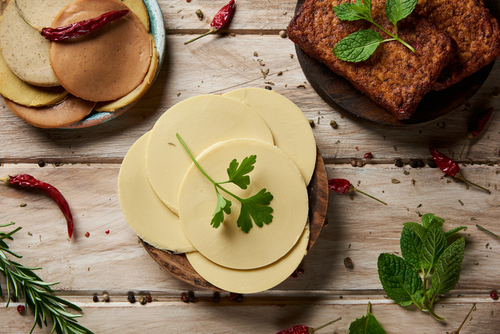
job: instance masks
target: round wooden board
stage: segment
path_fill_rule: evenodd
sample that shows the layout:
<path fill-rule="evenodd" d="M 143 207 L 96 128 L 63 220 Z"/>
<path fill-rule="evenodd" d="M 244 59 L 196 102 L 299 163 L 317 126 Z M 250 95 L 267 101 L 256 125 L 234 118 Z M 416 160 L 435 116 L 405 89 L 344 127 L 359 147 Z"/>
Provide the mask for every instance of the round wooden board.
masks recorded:
<path fill-rule="evenodd" d="M 329 192 L 328 187 L 328 179 L 324 163 L 321 155 L 318 149 L 315 170 L 308 187 L 309 203 L 310 237 L 308 246 L 308 250 L 313 246 L 317 239 L 325 222 L 327 213 Z M 185 254 L 173 254 L 156 248 L 152 246 L 140 239 L 143 246 L 152 258 L 164 269 L 178 279 L 199 288 L 217 291 L 222 291 L 205 280 L 195 271 L 189 262 Z"/>
<path fill-rule="evenodd" d="M 410 119 L 402 121 L 398 120 L 391 114 L 355 88 L 348 80 L 334 73 L 325 65 L 315 59 L 308 56 L 296 45 L 296 50 L 299 62 L 306 77 L 311 85 L 324 101 L 347 117 L 353 120 L 369 126 L 385 128 L 405 128 L 418 127 L 438 120 L 448 115 L 469 100 L 480 88 L 491 72 L 494 63 L 489 64 L 477 72 L 445 90 L 439 91 L 432 91 L 425 95 L 415 112 Z M 485 3 L 498 20 L 498 0 L 490 0 Z M 305 0 L 298 0 L 296 11 L 302 6 Z"/>

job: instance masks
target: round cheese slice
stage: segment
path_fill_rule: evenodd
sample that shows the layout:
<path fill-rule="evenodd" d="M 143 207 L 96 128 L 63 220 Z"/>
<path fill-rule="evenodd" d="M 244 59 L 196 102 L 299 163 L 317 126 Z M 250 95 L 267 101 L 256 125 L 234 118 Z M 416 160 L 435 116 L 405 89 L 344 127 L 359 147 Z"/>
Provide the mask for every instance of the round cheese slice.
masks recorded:
<path fill-rule="evenodd" d="M 308 196 L 305 183 L 300 172 L 289 156 L 277 147 L 259 140 L 249 139 L 234 139 L 215 144 L 201 153 L 196 159 L 205 172 L 216 182 L 222 182 L 228 180 L 226 169 L 235 158 L 240 164 L 246 156 L 257 155 L 253 171 L 249 172 L 250 183 L 247 189 L 242 189 L 232 183 L 223 184 L 223 187 L 237 196 L 246 199 L 265 189 L 274 196 L 270 204 L 273 210 L 271 223 L 258 227 L 255 223 L 248 233 L 243 232 L 237 225 L 237 220 L 241 210 L 240 202 L 221 190 L 220 194 L 232 202 L 230 215 L 225 215 L 225 221 L 217 228 L 212 227 L 211 220 L 218 200 L 213 185 L 194 165 L 189 168 L 182 183 L 179 193 L 179 215 L 184 232 L 195 248 L 203 255 L 216 264 L 233 269 L 252 269 L 269 265 L 284 256 L 295 245 L 303 231 L 308 217 Z"/>
<path fill-rule="evenodd" d="M 95 102 L 86 101 L 70 95 L 62 102 L 50 107 L 27 107 L 13 102 L 5 98 L 4 99 L 6 104 L 12 112 L 31 125 L 42 128 L 54 128 L 65 127 L 81 120 L 91 112 L 95 104 Z"/>
<path fill-rule="evenodd" d="M 176 137 L 177 132 L 187 145 L 195 157 L 208 147 L 220 141 L 237 138 L 256 138 L 273 144 L 272 134 L 262 118 L 247 106 L 233 99 L 216 95 L 199 95 L 185 100 L 173 106 L 160 117 L 152 129 L 146 154 L 146 166 L 150 182 L 158 195 L 171 210 L 178 214 L 178 194 L 180 186 L 185 174 L 192 163 L 188 155 Z"/>
<path fill-rule="evenodd" d="M 163 203 L 156 195 L 150 184 L 146 174 L 145 161 L 146 146 L 150 135 L 149 132 L 138 139 L 132 146 L 126 155 L 121 166 L 118 181 L 118 195 L 121 208 L 127 222 L 134 232 L 143 240 L 149 244 L 157 248 L 170 251 L 174 253 L 183 253 L 195 250 L 184 234 L 179 221 L 179 217 L 166 207 Z"/>
<path fill-rule="evenodd" d="M 303 176 L 306 183 L 308 184 L 314 172 L 317 152 L 315 139 L 310 125 L 303 113 L 294 103 L 285 97 L 274 91 L 258 88 L 244 88 L 229 92 L 224 95 L 246 104 L 260 115 L 264 120 L 272 132 L 275 143 L 275 145 L 287 153 L 296 164 Z"/>
<path fill-rule="evenodd" d="M 284 256 L 275 262 L 267 266 L 261 268 L 246 270 L 231 269 L 217 265 L 206 258 L 198 252 L 192 252 L 186 254 L 188 260 L 197 273 L 210 283 L 219 288 L 228 291 L 247 294 L 261 292 L 272 288 L 282 282 L 292 274 L 300 264 L 307 251 L 306 251 L 309 239 L 309 225 L 307 224 L 299 240 L 293 248 Z"/>
<path fill-rule="evenodd" d="M 124 4 L 128 6 L 137 16 L 143 24 L 148 32 L 150 31 L 150 22 L 148 12 L 143 0 L 121 0 Z"/>
<path fill-rule="evenodd" d="M 65 98 L 68 93 L 62 86 L 54 87 L 40 87 L 31 85 L 22 80 L 12 72 L 5 62 L 2 56 L 0 54 L 0 94 L 4 97 L 16 103 L 26 106 L 31 106 L 35 107 L 49 105 L 53 105 Z"/>
<path fill-rule="evenodd" d="M 144 26 L 133 12 L 129 12 L 127 15 L 100 28 L 84 36 L 57 42 L 52 42 L 50 46 L 50 63 L 56 76 L 63 87 L 74 95 L 87 100 L 99 102 L 115 100 L 131 92 L 142 82 L 149 68 L 152 55 L 152 49 L 150 37 Z M 52 23 L 52 27 L 64 26 L 76 22 L 100 16 L 107 12 L 127 9 L 129 8 L 118 0 L 75 0 L 61 11 Z"/>
<path fill-rule="evenodd" d="M 42 86 L 56 86 L 60 85 L 51 67 L 49 59 L 49 50 L 50 42 L 41 35 L 38 31 L 27 24 L 19 15 L 14 5 L 14 1 L 11 0 L 0 20 L 0 51 L 8 67 L 22 80 L 33 85 Z M 44 15 L 43 8 L 39 15 Z"/>

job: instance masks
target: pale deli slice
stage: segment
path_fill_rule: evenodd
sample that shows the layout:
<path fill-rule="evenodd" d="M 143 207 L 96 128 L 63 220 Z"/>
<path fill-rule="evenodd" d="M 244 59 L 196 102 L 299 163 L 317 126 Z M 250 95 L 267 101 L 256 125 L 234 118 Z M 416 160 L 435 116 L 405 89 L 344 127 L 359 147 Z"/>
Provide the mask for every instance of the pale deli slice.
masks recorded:
<path fill-rule="evenodd" d="M 144 241 L 157 248 L 170 251 L 174 253 L 183 253 L 195 250 L 184 234 L 177 215 L 167 208 L 161 200 L 156 195 L 150 184 L 146 174 L 145 161 L 145 155 L 147 143 L 150 133 L 148 132 L 138 139 L 129 150 L 124 159 L 121 167 L 118 179 L 118 195 L 121 208 L 127 222 L 134 232 Z"/>
<path fill-rule="evenodd" d="M 230 214 L 225 216 L 225 221 L 216 229 L 210 224 L 217 200 L 213 185 L 207 179 L 194 165 L 190 167 L 182 183 L 179 193 L 179 215 L 184 232 L 195 248 L 205 257 L 219 265 L 235 269 L 252 269 L 269 265 L 284 256 L 296 243 L 302 233 L 308 217 L 308 199 L 307 188 L 300 172 L 288 155 L 274 145 L 253 139 L 235 139 L 215 144 L 201 153 L 197 158 L 198 163 L 213 180 L 219 182 L 228 180 L 226 169 L 234 158 L 241 163 L 246 156 L 257 155 L 254 169 L 249 175 L 251 184 L 244 190 L 231 183 L 223 184 L 224 188 L 242 198 L 249 198 L 264 188 L 274 196 L 270 204 L 273 210 L 273 221 L 260 227 L 254 224 L 248 233 L 243 232 L 236 223 L 240 210 L 240 202 L 221 191 L 224 197 L 232 202 Z"/>
<path fill-rule="evenodd" d="M 177 138 L 177 133 L 181 136 L 195 157 L 208 147 L 220 141 L 237 138 L 253 138 L 262 140 L 272 144 L 273 140 L 271 132 L 260 116 L 247 106 L 233 99 L 216 95 L 200 95 L 185 100 L 173 106 L 160 117 L 152 129 L 146 153 L 146 166 L 149 179 L 155 191 L 165 204 L 174 212 L 178 214 L 178 195 L 181 183 L 188 169 L 191 165 L 191 160 Z"/>
<path fill-rule="evenodd" d="M 197 273 L 210 283 L 219 288 L 228 291 L 247 294 L 261 292 L 272 288 L 279 284 L 289 277 L 299 265 L 307 252 L 306 251 L 310 233 L 308 223 L 305 228 L 299 240 L 291 250 L 284 256 L 275 262 L 265 267 L 255 269 L 245 270 L 232 269 L 220 266 L 212 262 L 198 252 L 192 252 L 186 254 L 188 260 Z"/>
<path fill-rule="evenodd" d="M 272 132 L 275 143 L 275 145 L 287 153 L 296 164 L 303 176 L 306 183 L 308 184 L 314 172 L 316 160 L 316 145 L 315 138 L 310 125 L 300 108 L 299 108 L 291 101 L 277 92 L 259 88 L 244 88 L 229 92 L 223 95 L 237 100 L 246 104 L 262 117 Z"/>

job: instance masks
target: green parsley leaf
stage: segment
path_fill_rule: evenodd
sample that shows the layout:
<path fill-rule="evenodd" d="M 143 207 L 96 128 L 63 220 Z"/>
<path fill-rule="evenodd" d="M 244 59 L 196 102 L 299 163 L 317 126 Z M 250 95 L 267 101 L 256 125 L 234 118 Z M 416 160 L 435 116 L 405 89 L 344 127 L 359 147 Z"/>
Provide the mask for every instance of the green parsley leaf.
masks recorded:
<path fill-rule="evenodd" d="M 414 267 L 418 270 L 420 267 L 419 256 L 422 246 L 422 241 L 420 237 L 413 230 L 406 226 L 405 225 L 401 233 L 400 244 L 401 252 L 404 259 Z"/>
<path fill-rule="evenodd" d="M 371 312 L 371 304 L 369 301 L 366 316 L 357 319 L 349 325 L 349 334 L 386 334 L 386 332 L 380 324 L 376 319 Z"/>
<path fill-rule="evenodd" d="M 268 206 L 273 198 L 273 195 L 264 188 L 252 197 L 245 199 L 241 200 L 241 207 L 240 214 L 237 221 L 237 226 L 241 228 L 243 232 L 248 233 L 252 227 L 252 222 L 250 218 L 251 217 L 257 226 L 261 227 L 265 224 L 268 224 L 272 222 L 273 217 L 271 214 L 274 210 Z"/>
<path fill-rule="evenodd" d="M 215 186 L 215 189 L 217 197 L 217 201 L 216 208 L 212 217 L 211 224 L 214 228 L 218 228 L 220 225 L 224 220 L 224 212 L 229 215 L 231 212 L 231 201 L 230 201 L 226 199 L 221 195 L 220 194 L 217 188 Z"/>
<path fill-rule="evenodd" d="M 342 60 L 352 62 L 360 62 L 368 59 L 373 54 L 376 49 L 384 40 L 379 33 L 369 29 L 368 29 L 355 32 L 349 35 L 336 44 L 333 49 L 335 56 Z"/>
<path fill-rule="evenodd" d="M 416 4 L 417 4 L 417 0 L 387 0 L 385 4 L 385 9 L 386 15 L 390 22 L 396 25 L 397 22 L 405 18 L 411 14 L 415 8 Z"/>
<path fill-rule="evenodd" d="M 254 165 L 256 162 L 256 155 L 251 155 L 251 156 L 244 158 L 240 166 L 236 159 L 232 160 L 227 171 L 229 178 L 227 182 L 231 182 L 237 185 L 242 189 L 247 189 L 247 187 L 250 183 L 250 178 L 247 174 L 254 170 Z"/>
<path fill-rule="evenodd" d="M 420 264 L 423 269 L 431 269 L 436 263 L 438 259 L 447 247 L 447 242 L 444 233 L 441 228 L 439 222 L 434 220 L 431 224 L 425 237 L 420 254 L 419 255 Z"/>

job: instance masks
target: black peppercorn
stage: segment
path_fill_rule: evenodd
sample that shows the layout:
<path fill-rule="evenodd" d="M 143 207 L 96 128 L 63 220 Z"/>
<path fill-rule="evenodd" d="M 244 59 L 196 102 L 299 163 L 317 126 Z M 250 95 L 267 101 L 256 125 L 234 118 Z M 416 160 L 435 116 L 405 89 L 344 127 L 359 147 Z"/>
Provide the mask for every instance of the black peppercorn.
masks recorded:
<path fill-rule="evenodd" d="M 434 159 L 428 159 L 427 164 L 430 168 L 437 168 L 437 164 L 435 163 Z"/>
<path fill-rule="evenodd" d="M 214 292 L 213 299 L 213 301 L 217 303 L 218 302 L 220 301 L 220 293 L 218 292 Z"/>
<path fill-rule="evenodd" d="M 351 258 L 350 257 L 346 257 L 344 260 L 344 266 L 350 268 L 354 267 L 353 266 L 353 263 Z"/>
<path fill-rule="evenodd" d="M 127 298 L 130 303 L 135 303 L 136 301 L 134 294 L 131 292 L 130 294 L 129 292 L 128 298 Z"/>
<path fill-rule="evenodd" d="M 418 166 L 418 160 L 414 159 L 410 159 L 410 163 L 409 163 L 412 168 L 417 168 Z"/>
<path fill-rule="evenodd" d="M 44 160 L 39 160 L 38 163 L 39 167 L 44 167 L 46 164 Z"/>
<path fill-rule="evenodd" d="M 100 301 L 99 300 L 98 296 L 96 295 L 93 296 L 93 301 L 96 302 Z"/>
<path fill-rule="evenodd" d="M 403 161 L 401 159 L 397 159 L 395 162 L 395 166 L 398 167 L 403 167 L 404 165 Z"/>
<path fill-rule="evenodd" d="M 237 294 L 236 299 L 235 297 L 236 302 L 243 302 L 244 297 L 243 296 L 242 294 Z"/>
<path fill-rule="evenodd" d="M 195 296 L 193 291 L 189 291 L 187 297 L 188 302 L 194 302 L 194 300 Z"/>

